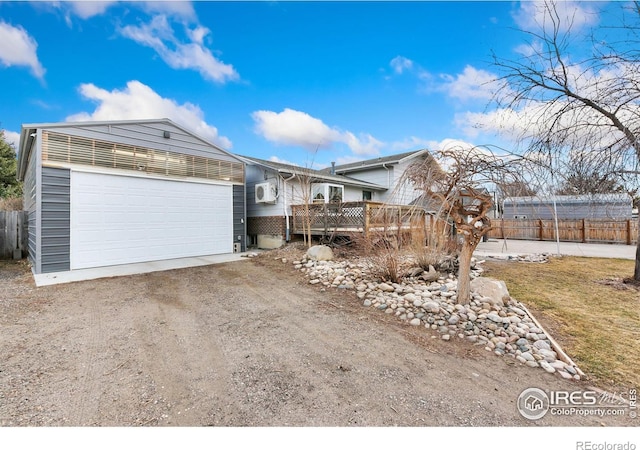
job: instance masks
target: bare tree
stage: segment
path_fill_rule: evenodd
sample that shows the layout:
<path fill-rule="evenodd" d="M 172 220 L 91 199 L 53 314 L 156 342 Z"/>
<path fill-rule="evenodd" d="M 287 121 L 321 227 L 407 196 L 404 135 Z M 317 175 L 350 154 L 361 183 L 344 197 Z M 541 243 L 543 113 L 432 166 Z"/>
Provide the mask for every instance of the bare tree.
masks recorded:
<path fill-rule="evenodd" d="M 497 183 L 497 192 L 501 198 L 513 197 L 530 196 L 534 196 L 539 192 L 536 188 L 526 181 L 522 180 L 517 180 L 507 183 L 508 182 Z"/>
<path fill-rule="evenodd" d="M 312 245 L 312 237 L 311 224 L 312 226 L 311 209 L 310 205 L 312 202 L 312 186 L 314 181 L 314 177 L 312 171 L 309 167 L 299 168 L 296 177 L 299 182 L 299 194 L 304 206 L 303 207 L 304 216 L 303 219 L 303 240 L 309 249 Z"/>
<path fill-rule="evenodd" d="M 440 213 L 442 219 L 454 221 L 457 234 L 461 237 L 461 246 L 458 257 L 459 263 L 457 301 L 463 304 L 470 303 L 470 281 L 471 259 L 475 249 L 484 236 L 492 228 L 489 213 L 493 206 L 493 197 L 485 187 L 489 185 L 519 183 L 517 160 L 511 157 L 499 157 L 491 150 L 479 147 L 467 148 L 456 147 L 440 151 L 434 153 L 434 157 L 439 163 L 439 168 L 430 161 L 412 165 L 405 173 L 405 177 L 418 190 L 423 192 L 425 197 L 436 201 L 441 204 Z"/>
<path fill-rule="evenodd" d="M 559 8 L 557 2 L 547 1 L 542 4 L 543 14 L 536 30 L 523 32 L 528 39 L 528 52 L 516 61 L 494 56 L 494 64 L 500 73 L 498 98 L 503 114 L 516 114 L 520 120 L 519 140 L 527 146 L 529 154 L 537 155 L 546 154 L 557 158 L 577 152 L 588 154 L 592 165 L 602 168 L 603 173 L 625 172 L 633 173 L 640 160 L 640 58 L 638 33 L 640 21 L 640 3 L 620 3 L 617 7 L 619 28 L 593 28 L 588 35 L 580 34 L 575 26 L 575 15 L 567 14 L 566 8 Z M 639 239 L 634 275 L 634 279 L 640 281 L 640 243 Z M 585 56 L 574 46 L 577 40 L 582 45 L 589 42 L 591 51 Z"/>

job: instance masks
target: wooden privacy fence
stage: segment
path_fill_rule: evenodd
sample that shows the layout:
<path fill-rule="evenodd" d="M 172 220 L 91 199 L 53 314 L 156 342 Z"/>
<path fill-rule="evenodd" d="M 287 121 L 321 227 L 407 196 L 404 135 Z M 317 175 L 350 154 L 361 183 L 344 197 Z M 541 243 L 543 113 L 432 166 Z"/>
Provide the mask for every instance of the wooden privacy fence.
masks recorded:
<path fill-rule="evenodd" d="M 23 211 L 0 211 L 0 259 L 20 259 L 27 256 L 28 248 L 28 219 L 27 212 Z"/>
<path fill-rule="evenodd" d="M 637 220 L 622 219 L 618 220 L 608 219 L 559 219 L 558 224 L 558 235 L 560 241 L 590 243 L 614 243 L 631 245 L 637 243 L 638 231 L 638 224 Z M 552 241 L 556 240 L 555 220 L 499 219 L 492 219 L 493 228 L 489 233 L 489 238 Z"/>

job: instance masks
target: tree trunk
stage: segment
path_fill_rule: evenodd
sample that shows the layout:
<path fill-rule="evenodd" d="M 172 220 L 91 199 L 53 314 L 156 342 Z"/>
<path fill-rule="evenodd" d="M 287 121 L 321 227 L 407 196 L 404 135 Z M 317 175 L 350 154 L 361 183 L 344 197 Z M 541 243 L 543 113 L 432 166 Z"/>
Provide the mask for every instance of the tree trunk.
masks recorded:
<path fill-rule="evenodd" d="M 639 227 L 639 232 L 636 251 L 635 267 L 634 272 L 634 278 L 633 276 L 634 281 L 640 281 L 640 225 Z"/>
<path fill-rule="evenodd" d="M 465 236 L 462 248 L 460 252 L 459 259 L 458 284 L 457 291 L 457 304 L 469 304 L 470 300 L 470 281 L 471 259 L 476 246 L 471 243 Z"/>

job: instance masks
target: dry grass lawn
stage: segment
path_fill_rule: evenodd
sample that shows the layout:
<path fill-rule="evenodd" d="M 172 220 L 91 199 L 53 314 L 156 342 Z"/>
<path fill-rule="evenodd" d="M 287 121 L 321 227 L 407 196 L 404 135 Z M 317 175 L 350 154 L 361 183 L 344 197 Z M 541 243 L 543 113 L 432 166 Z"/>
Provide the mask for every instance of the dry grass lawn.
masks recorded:
<path fill-rule="evenodd" d="M 590 378 L 594 384 L 606 389 L 640 387 L 640 288 L 622 284 L 622 279 L 633 274 L 634 262 L 628 260 L 573 257 L 552 258 L 547 264 L 504 262 L 485 262 L 486 275 L 505 281 L 512 297 L 524 303 L 548 330 L 568 354 Z"/>

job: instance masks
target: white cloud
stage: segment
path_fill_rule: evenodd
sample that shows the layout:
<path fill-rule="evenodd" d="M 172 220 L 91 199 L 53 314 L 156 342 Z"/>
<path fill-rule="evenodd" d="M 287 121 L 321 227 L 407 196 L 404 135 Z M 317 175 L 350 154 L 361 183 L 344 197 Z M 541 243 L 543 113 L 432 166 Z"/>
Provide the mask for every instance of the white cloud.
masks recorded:
<path fill-rule="evenodd" d="M 33 75 L 41 80 L 44 76 L 45 70 L 38 59 L 36 51 L 38 44 L 21 26 L 14 27 L 5 22 L 0 21 L 0 63 L 6 67 L 15 66 L 26 66 L 30 68 Z"/>
<path fill-rule="evenodd" d="M 351 132 L 347 131 L 343 132 L 336 128 L 327 126 L 324 122 L 303 112 L 287 108 L 279 113 L 264 110 L 252 112 L 252 117 L 256 125 L 254 131 L 266 139 L 277 144 L 296 146 L 300 146 L 313 151 L 318 148 L 327 148 L 336 143 L 344 143 L 357 155 L 377 155 L 383 143 L 379 141 L 369 134 L 362 134 L 358 137 Z"/>
<path fill-rule="evenodd" d="M 281 164 L 285 164 L 290 165 L 297 166 L 299 165 L 295 163 L 285 159 L 279 158 L 278 156 L 272 155 L 268 160 L 272 162 L 280 163 Z"/>
<path fill-rule="evenodd" d="M 160 0 L 158 1 L 149 1 L 139 2 L 144 10 L 152 14 L 165 14 L 178 17 L 178 18 L 191 19 L 195 19 L 196 15 L 192 2 L 181 0 L 176 1 L 166 0 Z"/>
<path fill-rule="evenodd" d="M 430 94 L 435 92 L 440 93 L 444 92 L 450 97 L 460 100 L 487 100 L 491 99 L 496 88 L 495 83 L 497 79 L 497 75 L 482 69 L 478 69 L 470 65 L 465 66 L 462 72 L 456 75 L 444 74 L 433 74 L 411 61 L 403 57 L 399 56 L 391 60 L 391 65 L 396 74 L 401 74 L 408 70 L 417 78 L 419 86 L 419 92 L 426 94 Z"/>
<path fill-rule="evenodd" d="M 430 146 L 433 141 L 431 141 L 414 136 L 411 136 L 400 141 L 396 141 L 390 144 L 391 151 L 400 152 L 411 150 L 414 150 L 426 148 L 430 148 Z"/>
<path fill-rule="evenodd" d="M 542 43 L 539 41 L 535 41 L 529 44 L 522 44 L 515 47 L 514 51 L 519 54 L 526 57 L 530 57 L 538 54 L 542 54 L 543 50 Z"/>
<path fill-rule="evenodd" d="M 486 113 L 477 113 L 467 112 L 456 117 L 457 124 L 469 138 L 476 138 L 482 133 L 498 135 L 503 139 L 508 141 L 514 146 L 521 142 L 525 142 L 547 132 L 551 122 L 557 130 L 571 130 L 570 138 L 573 146 L 589 148 L 605 148 L 618 142 L 624 137 L 603 116 L 592 110 L 575 110 L 567 109 L 567 103 L 559 101 L 555 103 L 535 102 L 517 110 L 508 108 L 497 109 Z M 637 116 L 640 111 L 624 110 L 618 114 L 627 121 Z M 593 133 L 599 128 L 599 134 Z"/>
<path fill-rule="evenodd" d="M 125 37 L 131 39 L 140 44 L 154 49 L 163 60 L 171 67 L 175 69 L 191 69 L 196 70 L 206 79 L 220 83 L 238 79 L 239 75 L 232 65 L 226 64 L 216 58 L 203 42 L 205 36 L 210 33 L 209 29 L 198 25 L 192 28 L 185 24 L 185 30 L 191 41 L 182 42 L 176 37 L 172 26 L 169 22 L 166 15 L 156 15 L 149 23 L 138 26 L 128 25 L 119 30 L 120 34 Z"/>
<path fill-rule="evenodd" d="M 362 161 L 362 158 L 357 156 L 341 156 L 343 157 L 338 157 L 336 160 L 336 165 L 343 165 Z"/>
<path fill-rule="evenodd" d="M 452 138 L 446 138 L 441 141 L 431 141 L 429 149 L 433 151 L 455 151 L 455 150 L 467 152 L 473 149 L 475 149 L 481 153 L 491 153 L 472 143 L 463 140 Z"/>
<path fill-rule="evenodd" d="M 103 14 L 112 6 L 119 3 L 126 3 L 140 8 L 146 12 L 152 14 L 166 14 L 188 19 L 195 18 L 195 13 L 192 3 L 188 1 L 169 1 L 165 0 L 155 1 L 142 1 L 120 2 L 113 0 L 96 1 L 76 0 L 68 0 L 62 3 L 58 3 L 57 6 L 67 8 L 70 13 L 84 20 Z"/>
<path fill-rule="evenodd" d="M 534 1 L 525 1 L 519 2 L 520 8 L 513 15 L 515 22 L 523 29 L 528 31 L 539 30 L 541 26 L 548 32 L 552 32 L 552 22 L 545 4 L 554 4 L 560 20 L 561 31 L 566 31 L 570 28 L 575 31 L 588 26 L 593 25 L 598 22 L 599 18 L 598 11 L 590 2 L 567 0 L 551 2 L 548 0 L 536 0 Z"/>
<path fill-rule="evenodd" d="M 413 67 L 413 61 L 405 57 L 401 56 L 397 56 L 390 61 L 390 65 L 393 69 L 396 74 L 402 74 L 406 70 L 411 70 Z"/>
<path fill-rule="evenodd" d="M 79 89 L 82 96 L 98 104 L 93 113 L 83 112 L 66 117 L 66 121 L 117 120 L 154 119 L 168 118 L 185 127 L 200 136 L 226 149 L 230 149 L 233 145 L 228 138 L 219 135 L 217 128 L 205 122 L 203 112 L 198 106 L 191 103 L 178 104 L 175 100 L 162 97 L 148 86 L 134 80 L 128 82 L 125 89 L 109 91 L 98 87 L 93 84 L 82 84 Z"/>
<path fill-rule="evenodd" d="M 117 1 L 71 1 L 67 3 L 67 4 L 73 13 L 82 19 L 87 19 L 92 17 L 98 15 L 104 14 L 108 8 L 112 5 L 117 3 Z"/>
<path fill-rule="evenodd" d="M 446 81 L 441 87 L 450 97 L 462 100 L 474 99 L 477 100 L 487 100 L 491 99 L 496 88 L 495 83 L 497 76 L 487 71 L 475 68 L 467 64 L 462 73 L 455 75 L 457 76 L 445 75 L 440 76 Z"/>
<path fill-rule="evenodd" d="M 342 133 L 342 142 L 346 143 L 353 152 L 357 155 L 376 155 L 380 153 L 380 149 L 384 146 L 384 143 L 376 139 L 371 135 L 367 133 L 362 133 L 357 137 L 352 133 L 348 131 Z"/>
<path fill-rule="evenodd" d="M 327 126 L 320 120 L 313 117 L 306 113 L 286 108 L 283 112 L 279 113 L 263 110 L 252 113 L 252 117 L 256 124 L 256 132 L 267 140 L 279 144 L 296 146 L 300 146 L 312 150 L 316 148 L 328 148 L 335 142 L 340 140 L 340 132 Z"/>
<path fill-rule="evenodd" d="M 16 152 L 19 147 L 20 135 L 20 133 L 15 132 L 7 130 L 4 130 L 4 136 L 5 140 L 8 144 L 13 146 L 16 150 Z"/>

